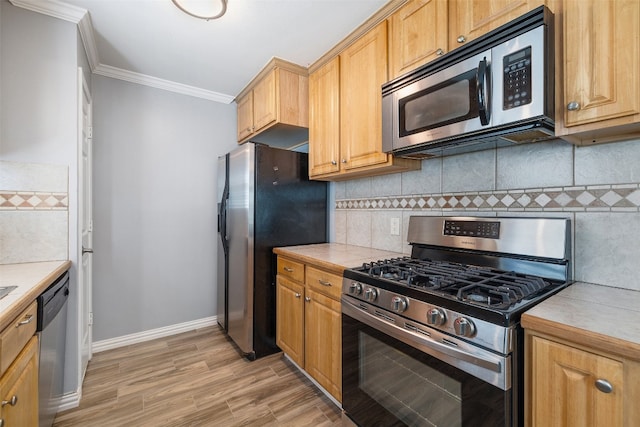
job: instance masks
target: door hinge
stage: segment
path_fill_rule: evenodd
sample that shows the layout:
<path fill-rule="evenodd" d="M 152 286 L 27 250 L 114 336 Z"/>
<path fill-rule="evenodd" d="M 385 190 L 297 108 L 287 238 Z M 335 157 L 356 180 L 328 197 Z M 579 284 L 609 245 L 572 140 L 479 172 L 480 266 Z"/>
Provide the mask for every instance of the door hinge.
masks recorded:
<path fill-rule="evenodd" d="M 92 138 L 93 128 L 94 127 L 91 126 L 87 127 L 87 138 Z"/>
<path fill-rule="evenodd" d="M 93 324 L 93 312 L 89 312 L 89 319 L 88 326 L 92 326 Z"/>
<path fill-rule="evenodd" d="M 89 220 L 88 223 L 88 231 L 91 232 L 93 231 L 93 220 Z"/>

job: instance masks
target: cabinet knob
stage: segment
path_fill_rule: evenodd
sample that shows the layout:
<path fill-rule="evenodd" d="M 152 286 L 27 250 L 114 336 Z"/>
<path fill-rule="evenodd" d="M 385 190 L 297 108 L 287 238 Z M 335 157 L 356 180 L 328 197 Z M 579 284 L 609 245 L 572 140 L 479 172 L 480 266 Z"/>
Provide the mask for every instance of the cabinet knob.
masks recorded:
<path fill-rule="evenodd" d="M 295 293 L 295 298 L 300 298 L 301 296 L 301 294 L 299 293 Z"/>
<path fill-rule="evenodd" d="M 12 405 L 10 406 L 15 406 L 17 403 L 18 399 L 17 395 L 13 395 L 10 400 L 2 400 L 1 405 L 3 407 L 8 404 Z"/>
<path fill-rule="evenodd" d="M 458 39 L 456 39 L 458 43 L 464 43 L 466 41 L 466 37 L 463 35 L 461 35 L 456 38 Z"/>
<path fill-rule="evenodd" d="M 610 393 L 613 391 L 613 387 L 607 380 L 603 379 L 598 379 L 595 383 L 596 388 L 600 391 L 604 393 Z"/>
<path fill-rule="evenodd" d="M 442 56 L 444 54 L 444 50 L 440 48 L 439 47 L 436 51 L 436 55 L 438 56 Z"/>
<path fill-rule="evenodd" d="M 343 158 L 342 161 L 343 164 L 346 164 L 347 162 L 347 160 Z"/>
<path fill-rule="evenodd" d="M 572 111 L 576 111 L 580 109 L 580 105 L 578 102 L 572 101 L 567 104 L 567 110 Z"/>
<path fill-rule="evenodd" d="M 337 161 L 333 160 L 331 162 L 332 165 L 337 165 Z"/>
<path fill-rule="evenodd" d="M 311 300 L 311 298 L 309 297 L 305 297 L 305 301 L 308 302 L 312 301 Z"/>

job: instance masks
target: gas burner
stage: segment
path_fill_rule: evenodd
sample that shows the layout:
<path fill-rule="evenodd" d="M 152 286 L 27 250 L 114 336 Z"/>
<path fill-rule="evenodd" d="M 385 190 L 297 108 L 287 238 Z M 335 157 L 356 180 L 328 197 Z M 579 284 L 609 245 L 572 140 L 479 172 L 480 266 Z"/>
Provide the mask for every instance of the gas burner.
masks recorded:
<path fill-rule="evenodd" d="M 550 284 L 539 277 L 503 271 L 484 266 L 468 265 L 446 261 L 436 261 L 428 259 L 415 259 L 407 257 L 381 260 L 363 264 L 359 270 L 373 278 L 380 278 L 411 288 L 442 295 L 472 304 L 505 310 L 520 301 L 531 298 Z"/>

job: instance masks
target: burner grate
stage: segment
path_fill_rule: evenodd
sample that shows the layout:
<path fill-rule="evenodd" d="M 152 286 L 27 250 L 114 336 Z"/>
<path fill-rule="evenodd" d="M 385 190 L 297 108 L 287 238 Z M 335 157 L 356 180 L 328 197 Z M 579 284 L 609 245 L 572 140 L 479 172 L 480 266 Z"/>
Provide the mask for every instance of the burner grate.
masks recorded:
<path fill-rule="evenodd" d="M 380 277 L 413 288 L 446 296 L 475 305 L 501 309 L 506 309 L 520 301 L 533 298 L 550 284 L 541 278 L 513 272 L 497 270 L 489 267 L 461 264 L 453 262 L 416 259 L 405 257 L 377 261 L 370 263 L 364 263 L 360 270 L 373 277 Z"/>

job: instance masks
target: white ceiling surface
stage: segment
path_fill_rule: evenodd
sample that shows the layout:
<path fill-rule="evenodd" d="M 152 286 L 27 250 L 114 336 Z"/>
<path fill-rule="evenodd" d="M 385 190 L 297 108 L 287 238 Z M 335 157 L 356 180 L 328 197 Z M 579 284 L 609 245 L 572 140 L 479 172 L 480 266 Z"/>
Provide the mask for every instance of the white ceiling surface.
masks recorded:
<path fill-rule="evenodd" d="M 228 96 L 234 98 L 273 56 L 278 57 L 306 67 L 314 62 L 384 5 L 388 0 L 229 0 L 226 14 L 219 19 L 207 21 L 194 18 L 183 13 L 169 0 L 64 0 L 64 2 L 88 10 L 93 28 L 99 64 Z M 220 10 L 220 0 L 211 0 L 214 14 Z"/>

